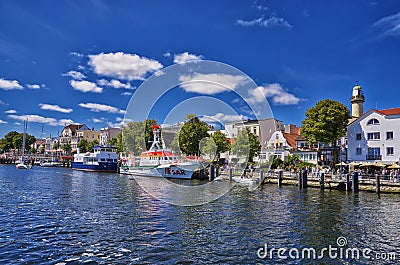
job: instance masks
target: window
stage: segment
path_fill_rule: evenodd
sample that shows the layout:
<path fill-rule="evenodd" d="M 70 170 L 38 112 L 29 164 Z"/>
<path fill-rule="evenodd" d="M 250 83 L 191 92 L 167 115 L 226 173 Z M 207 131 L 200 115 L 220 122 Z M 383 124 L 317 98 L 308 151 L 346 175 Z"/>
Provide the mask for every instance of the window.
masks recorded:
<path fill-rule="evenodd" d="M 370 140 L 379 140 L 380 138 L 380 132 L 375 132 L 371 133 L 368 133 L 367 135 L 367 139 Z"/>
<path fill-rule="evenodd" d="M 362 137 L 361 133 L 357 133 L 356 136 L 356 140 L 359 141 L 363 138 Z"/>
<path fill-rule="evenodd" d="M 388 147 L 386 148 L 387 152 L 388 157 L 389 156 L 393 156 L 394 154 L 394 147 Z"/>
<path fill-rule="evenodd" d="M 368 125 L 376 125 L 380 124 L 378 120 L 374 118 L 372 119 L 370 119 L 367 124 Z"/>
<path fill-rule="evenodd" d="M 362 155 L 362 148 L 356 148 L 356 155 Z"/>
<path fill-rule="evenodd" d="M 380 154 L 380 149 L 379 147 L 377 148 L 368 148 L 368 155 L 375 156 L 381 155 Z"/>
<path fill-rule="evenodd" d="M 255 126 L 253 129 L 253 133 L 256 135 L 257 134 L 257 130 Z"/>
<path fill-rule="evenodd" d="M 393 138 L 393 131 L 389 131 L 387 132 L 386 133 L 386 139 L 388 140 L 392 140 Z"/>

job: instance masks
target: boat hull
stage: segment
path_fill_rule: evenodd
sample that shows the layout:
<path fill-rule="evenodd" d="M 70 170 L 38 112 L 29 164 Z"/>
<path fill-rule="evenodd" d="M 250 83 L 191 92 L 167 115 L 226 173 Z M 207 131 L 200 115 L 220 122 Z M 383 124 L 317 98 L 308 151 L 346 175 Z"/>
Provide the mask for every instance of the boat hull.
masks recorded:
<path fill-rule="evenodd" d="M 130 175 L 148 177 L 162 177 L 172 179 L 191 179 L 193 174 L 193 171 L 184 169 L 177 166 L 161 166 L 157 167 L 123 167 L 119 170 L 121 174 L 126 174 Z"/>
<path fill-rule="evenodd" d="M 72 162 L 71 165 L 72 169 L 84 171 L 101 172 L 117 172 L 118 164 L 116 163 L 105 162 L 101 162 L 93 164 L 85 164 L 82 162 Z"/>

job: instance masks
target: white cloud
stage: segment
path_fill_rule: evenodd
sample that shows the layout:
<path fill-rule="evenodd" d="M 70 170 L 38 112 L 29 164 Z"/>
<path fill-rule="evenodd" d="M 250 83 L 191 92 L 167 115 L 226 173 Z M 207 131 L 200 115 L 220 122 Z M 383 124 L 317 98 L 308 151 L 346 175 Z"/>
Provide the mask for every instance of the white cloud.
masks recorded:
<path fill-rule="evenodd" d="M 26 84 L 26 86 L 30 89 L 39 89 L 42 87 L 40 85 L 36 84 Z"/>
<path fill-rule="evenodd" d="M 246 76 L 240 75 L 218 74 L 207 74 L 195 73 L 191 75 L 181 75 L 178 80 L 183 83 L 179 85 L 187 92 L 191 92 L 210 95 L 232 90 L 234 90 L 241 85 L 245 84 L 248 80 Z"/>
<path fill-rule="evenodd" d="M 101 79 L 97 81 L 98 85 L 105 86 L 107 86 L 115 88 L 120 88 L 131 89 L 132 87 L 130 83 L 126 83 L 126 84 L 114 79 L 113 79 L 109 81 L 104 79 Z"/>
<path fill-rule="evenodd" d="M 265 102 L 266 98 L 271 98 L 274 105 L 295 105 L 299 103 L 302 99 L 295 96 L 295 95 L 291 94 L 278 83 L 274 83 L 272 84 L 268 84 L 252 89 L 248 91 L 249 96 L 247 99 L 249 103 L 254 104 Z"/>
<path fill-rule="evenodd" d="M 15 89 L 19 90 L 23 90 L 23 88 L 19 83 L 17 80 L 8 80 L 1 78 L 0 79 L 0 89 L 7 90 L 11 90 Z"/>
<path fill-rule="evenodd" d="M 134 93 L 130 92 L 124 92 L 122 93 L 121 94 L 121 95 L 126 96 L 130 96 Z"/>
<path fill-rule="evenodd" d="M 92 122 L 97 123 L 101 123 L 106 122 L 106 119 L 102 117 L 103 118 L 92 118 Z"/>
<path fill-rule="evenodd" d="M 70 52 L 70 55 L 73 56 L 81 58 L 83 57 L 83 54 L 76 52 Z"/>
<path fill-rule="evenodd" d="M 8 110 L 7 110 L 3 113 L 9 114 L 13 114 L 17 113 L 17 111 L 12 109 Z"/>
<path fill-rule="evenodd" d="M 122 113 L 126 112 L 115 107 L 108 105 L 101 104 L 95 103 L 80 103 L 79 106 L 81 107 L 90 109 L 90 111 L 96 112 L 100 112 L 102 111 L 110 113 Z"/>
<path fill-rule="evenodd" d="M 0 119 L 0 124 L 6 124 L 7 122 Z"/>
<path fill-rule="evenodd" d="M 267 28 L 270 27 L 282 27 L 290 30 L 294 27 L 292 25 L 288 23 L 285 19 L 273 16 L 267 19 L 264 19 L 264 17 L 257 18 L 249 21 L 244 20 L 240 19 L 236 20 L 236 24 L 247 27 L 254 26 L 258 26 Z"/>
<path fill-rule="evenodd" d="M 163 56 L 169 58 L 167 57 L 171 57 L 171 53 L 168 51 L 164 53 Z"/>
<path fill-rule="evenodd" d="M 3 101 L 0 99 L 0 105 L 9 105 L 7 104 Z"/>
<path fill-rule="evenodd" d="M 80 72 L 78 71 L 76 71 L 72 70 L 64 74 L 61 75 L 63 76 L 67 76 L 71 77 L 76 80 L 81 80 L 85 78 L 86 78 L 86 76 Z"/>
<path fill-rule="evenodd" d="M 372 25 L 372 28 L 377 30 L 381 32 L 379 36 L 380 38 L 391 36 L 400 36 L 400 11 L 396 14 L 384 17 L 377 21 Z"/>
<path fill-rule="evenodd" d="M 44 110 L 56 111 L 64 113 L 70 113 L 74 110 L 69 108 L 70 109 L 63 108 L 57 105 L 45 104 L 39 104 L 40 108 Z"/>
<path fill-rule="evenodd" d="M 101 93 L 103 92 L 103 88 L 97 86 L 95 83 L 87 81 L 82 81 L 72 80 L 71 79 L 70 84 L 75 90 L 78 90 L 86 93 L 87 92 Z"/>
<path fill-rule="evenodd" d="M 222 123 L 234 121 L 240 121 L 249 119 L 249 117 L 242 115 L 229 115 L 221 113 L 218 113 L 212 116 L 206 115 L 205 115 L 200 119 L 206 122 L 218 122 Z"/>
<path fill-rule="evenodd" d="M 189 62 L 198 61 L 204 58 L 200 55 L 190 54 L 187 52 L 185 52 L 180 54 L 175 54 L 174 57 L 174 63 L 181 64 L 183 64 Z"/>
<path fill-rule="evenodd" d="M 140 56 L 136 54 L 128 54 L 121 52 L 111 53 L 106 54 L 102 53 L 97 55 L 89 55 L 89 64 L 93 69 L 96 74 L 106 76 L 113 77 L 126 80 L 143 80 L 148 73 L 154 72 L 162 68 L 164 66 L 162 64 L 155 60 Z"/>
<path fill-rule="evenodd" d="M 28 120 L 30 122 L 43 123 L 52 126 L 63 126 L 66 124 L 73 124 L 74 122 L 73 120 L 67 119 L 56 120 L 55 118 L 45 117 L 33 114 L 29 114 L 31 115 L 8 115 L 9 118 L 22 121 Z"/>

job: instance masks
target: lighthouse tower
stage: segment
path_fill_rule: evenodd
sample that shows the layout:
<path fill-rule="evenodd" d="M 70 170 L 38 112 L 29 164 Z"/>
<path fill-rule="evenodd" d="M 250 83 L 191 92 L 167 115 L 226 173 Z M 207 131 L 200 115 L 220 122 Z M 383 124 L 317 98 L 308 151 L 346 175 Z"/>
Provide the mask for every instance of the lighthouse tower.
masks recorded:
<path fill-rule="evenodd" d="M 364 106 L 365 98 L 363 94 L 362 93 L 362 87 L 358 85 L 358 82 L 357 82 L 352 91 L 352 96 L 350 100 L 352 105 L 352 114 L 351 112 L 352 117 L 358 118 L 362 116 L 364 112 Z"/>

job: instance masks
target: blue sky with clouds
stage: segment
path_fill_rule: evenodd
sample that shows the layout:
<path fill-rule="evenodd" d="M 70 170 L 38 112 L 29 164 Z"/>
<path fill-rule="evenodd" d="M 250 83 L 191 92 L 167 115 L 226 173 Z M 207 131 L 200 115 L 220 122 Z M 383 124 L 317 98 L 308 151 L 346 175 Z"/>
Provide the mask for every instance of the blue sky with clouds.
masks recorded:
<path fill-rule="evenodd" d="M 340 101 L 350 107 L 349 98 L 356 79 L 363 88 L 366 99 L 365 109 L 400 107 L 398 100 L 400 49 L 400 4 L 397 0 L 375 1 L 154 1 L 85 1 L 71 0 L 44 1 L 0 0 L 0 137 L 11 130 L 22 130 L 22 120 L 29 118 L 29 132 L 39 138 L 43 125 L 45 136 L 54 135 L 67 123 L 84 123 L 97 129 L 120 124 L 130 99 L 145 78 L 170 65 L 200 59 L 219 61 L 237 68 L 253 79 L 262 93 L 252 95 L 255 103 L 261 96 L 266 97 L 276 118 L 288 123 L 300 124 L 306 110 L 320 100 L 330 98 Z M 216 111 L 215 116 L 222 120 L 234 119 L 233 115 Z M 182 104 L 179 112 L 191 112 L 189 104 Z M 197 95 L 222 92 L 196 91 Z M 214 115 L 210 112 L 197 114 Z"/>

